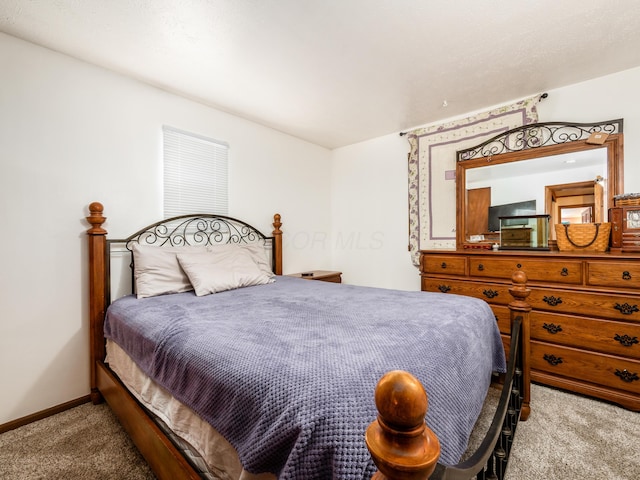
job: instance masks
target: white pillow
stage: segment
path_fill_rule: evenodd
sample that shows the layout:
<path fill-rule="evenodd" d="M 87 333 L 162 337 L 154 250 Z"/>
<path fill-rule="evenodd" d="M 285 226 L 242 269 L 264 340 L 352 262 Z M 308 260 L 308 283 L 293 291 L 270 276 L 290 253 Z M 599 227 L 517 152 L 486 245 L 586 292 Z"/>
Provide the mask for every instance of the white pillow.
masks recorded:
<path fill-rule="evenodd" d="M 272 283 L 274 278 L 262 272 L 252 257 L 249 251 L 243 248 L 234 249 L 219 249 L 205 253 L 182 253 L 177 256 L 179 262 L 186 273 L 195 290 L 196 295 L 200 296 L 248 286 Z"/>
<path fill-rule="evenodd" d="M 172 293 L 177 293 L 194 290 L 187 276 L 178 262 L 177 253 L 195 252 L 206 253 L 208 249 L 204 246 L 163 247 L 143 245 L 134 242 L 132 247 L 134 262 L 134 275 L 137 298 L 143 298 Z"/>
<path fill-rule="evenodd" d="M 247 251 L 251 256 L 254 261 L 263 273 L 273 279 L 275 276 L 271 267 L 267 252 L 263 244 L 252 242 L 254 243 L 238 244 L 222 244 L 210 245 L 207 249 L 211 252 L 223 252 L 240 249 Z"/>

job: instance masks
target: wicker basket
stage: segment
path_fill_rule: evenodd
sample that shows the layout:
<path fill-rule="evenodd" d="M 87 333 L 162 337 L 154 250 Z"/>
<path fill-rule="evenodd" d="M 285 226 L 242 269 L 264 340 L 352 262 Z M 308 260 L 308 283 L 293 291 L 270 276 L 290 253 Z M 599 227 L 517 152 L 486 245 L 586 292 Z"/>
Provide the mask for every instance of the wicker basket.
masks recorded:
<path fill-rule="evenodd" d="M 614 196 L 614 204 L 617 208 L 617 206 L 629 206 L 627 205 L 633 206 L 640 205 L 640 193 L 631 193 L 629 194 L 625 194 Z"/>
<path fill-rule="evenodd" d="M 556 224 L 555 229 L 558 249 L 561 251 L 594 251 L 603 252 L 607 250 L 609 246 L 609 240 L 611 229 L 611 223 L 589 223 L 585 224 Z"/>

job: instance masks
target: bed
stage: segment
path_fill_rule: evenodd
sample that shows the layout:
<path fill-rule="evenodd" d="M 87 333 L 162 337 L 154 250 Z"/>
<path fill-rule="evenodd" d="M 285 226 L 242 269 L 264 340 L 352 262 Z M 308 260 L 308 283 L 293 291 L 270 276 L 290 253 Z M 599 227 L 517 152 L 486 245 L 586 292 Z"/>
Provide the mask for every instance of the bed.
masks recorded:
<path fill-rule="evenodd" d="M 96 201 L 89 206 L 89 242 L 91 397 L 95 403 L 106 400 L 159 478 L 298 479 L 414 478 L 486 478 L 503 476 L 517 422 L 529 414 L 528 366 L 526 348 L 528 313 L 526 279 L 520 271 L 514 276 L 511 341 L 507 360 L 493 314 L 485 302 L 468 297 L 422 292 L 405 292 L 310 281 L 282 275 L 282 238 L 280 215 L 274 216 L 273 233 L 268 237 L 241 220 L 212 215 L 181 216 L 152 224 L 123 239 L 107 239 L 102 205 Z M 494 374 L 501 373 L 503 388 L 496 414 L 478 451 L 460 463 Z M 130 274 L 112 271 L 112 256 L 118 245 L 132 264 Z M 114 282 L 129 276 L 133 291 L 113 294 Z"/>

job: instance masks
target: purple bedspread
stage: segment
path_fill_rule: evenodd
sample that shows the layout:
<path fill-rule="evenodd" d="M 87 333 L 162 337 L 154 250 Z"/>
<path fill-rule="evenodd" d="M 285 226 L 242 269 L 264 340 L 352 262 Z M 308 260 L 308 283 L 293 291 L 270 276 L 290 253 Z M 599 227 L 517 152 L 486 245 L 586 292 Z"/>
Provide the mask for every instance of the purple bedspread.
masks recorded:
<path fill-rule="evenodd" d="M 283 479 L 369 479 L 375 470 L 364 441 L 365 428 L 376 418 L 373 389 L 384 372 L 395 369 L 408 370 L 423 382 L 429 396 L 428 425 L 441 438 L 441 464 L 456 464 L 466 449 L 468 438 L 482 406 L 489 385 L 491 371 L 505 371 L 504 351 L 491 307 L 481 300 L 449 294 L 410 292 L 335 284 L 280 276 L 275 283 L 197 297 L 191 292 L 143 299 L 127 296 L 109 306 L 104 333 L 122 347 L 147 374 L 209 422 L 237 449 L 244 468 L 252 473 L 273 472 Z"/>

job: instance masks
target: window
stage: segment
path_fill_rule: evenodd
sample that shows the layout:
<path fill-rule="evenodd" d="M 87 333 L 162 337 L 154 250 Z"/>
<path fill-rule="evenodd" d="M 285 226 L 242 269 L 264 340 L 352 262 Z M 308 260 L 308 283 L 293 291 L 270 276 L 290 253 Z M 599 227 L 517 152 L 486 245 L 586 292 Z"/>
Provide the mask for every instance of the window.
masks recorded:
<path fill-rule="evenodd" d="M 164 218 L 190 213 L 214 213 L 224 215 L 228 214 L 228 144 L 167 126 L 163 126 L 164 186 Z"/>

